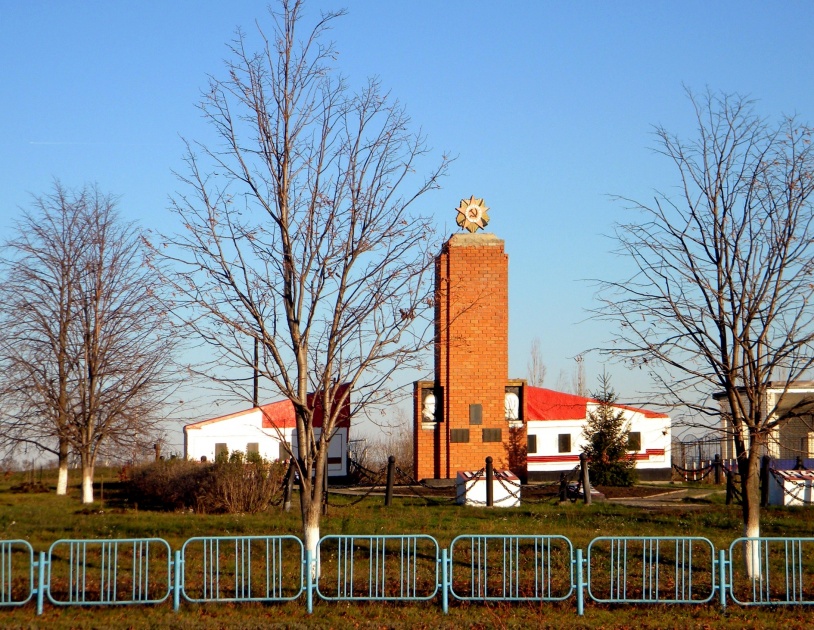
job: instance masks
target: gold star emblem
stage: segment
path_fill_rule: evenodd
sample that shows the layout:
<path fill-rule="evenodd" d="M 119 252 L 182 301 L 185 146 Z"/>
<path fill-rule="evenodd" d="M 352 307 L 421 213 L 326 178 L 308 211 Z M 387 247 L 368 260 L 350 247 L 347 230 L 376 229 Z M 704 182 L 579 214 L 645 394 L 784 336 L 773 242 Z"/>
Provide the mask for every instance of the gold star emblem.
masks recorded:
<path fill-rule="evenodd" d="M 456 218 L 456 222 L 460 227 L 473 233 L 479 229 L 484 229 L 488 225 L 489 219 L 487 212 L 489 208 L 484 205 L 483 199 L 477 199 L 472 195 L 469 200 L 462 199 L 457 210 L 458 214 Z"/>

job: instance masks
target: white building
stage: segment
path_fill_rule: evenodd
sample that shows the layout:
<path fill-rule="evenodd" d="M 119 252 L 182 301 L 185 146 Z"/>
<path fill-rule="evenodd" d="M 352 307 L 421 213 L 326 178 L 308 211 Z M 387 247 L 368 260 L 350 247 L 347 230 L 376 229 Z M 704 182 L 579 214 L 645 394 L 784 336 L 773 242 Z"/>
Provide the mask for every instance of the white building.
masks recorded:
<path fill-rule="evenodd" d="M 782 461 L 781 467 L 792 467 L 798 456 L 803 458 L 805 465 L 811 465 L 810 460 L 814 459 L 814 381 L 795 381 L 790 383 L 780 381 L 768 383 L 765 399 L 761 405 L 761 413 L 765 416 L 769 416 L 768 423 L 778 423 L 769 433 L 767 444 L 760 450 L 774 459 Z M 729 402 L 724 392 L 719 392 L 713 396 L 720 404 L 722 415 L 721 430 L 725 438 L 722 443 L 722 458 L 727 459 L 737 458 L 733 438 L 733 428 L 731 424 Z M 748 433 L 745 437 L 748 445 Z"/>
<path fill-rule="evenodd" d="M 294 407 L 289 399 L 186 425 L 184 429 L 184 458 L 195 460 L 215 461 L 219 453 L 239 451 L 246 453 L 256 452 L 268 460 L 286 459 L 288 455 L 283 442 L 290 444 L 296 456 L 298 452 Z M 330 442 L 328 456 L 328 472 L 331 477 L 347 475 L 348 463 L 348 444 L 350 424 L 350 402 L 347 396 L 335 433 Z M 314 414 L 315 435 L 319 437 L 322 424 L 322 411 L 317 407 Z"/>
<path fill-rule="evenodd" d="M 600 404 L 596 400 L 537 387 L 526 386 L 524 390 L 527 433 L 527 471 L 529 480 L 545 480 L 556 479 L 560 472 L 569 472 L 579 464 L 579 456 L 587 443 L 582 434 L 590 413 Z M 622 412 L 630 427 L 629 442 L 640 480 L 671 479 L 671 419 L 667 414 L 615 404 L 614 408 Z"/>

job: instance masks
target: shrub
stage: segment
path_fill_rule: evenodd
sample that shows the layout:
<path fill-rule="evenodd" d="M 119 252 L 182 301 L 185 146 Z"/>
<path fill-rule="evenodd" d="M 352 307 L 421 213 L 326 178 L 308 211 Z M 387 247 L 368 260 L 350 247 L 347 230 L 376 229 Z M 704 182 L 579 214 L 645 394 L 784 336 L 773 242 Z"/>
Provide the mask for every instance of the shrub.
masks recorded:
<path fill-rule="evenodd" d="M 286 465 L 278 462 L 269 462 L 252 453 L 247 457 L 237 451 L 212 463 L 202 463 L 180 459 L 155 462 L 135 469 L 127 483 L 129 499 L 146 508 L 170 510 L 191 509 L 205 513 L 256 513 L 269 509 L 281 488 Z"/>
<path fill-rule="evenodd" d="M 144 508 L 172 510 L 195 508 L 197 504 L 197 495 L 210 466 L 179 458 L 160 461 L 136 467 L 130 472 L 130 479 L 126 483 L 128 499 Z"/>
<path fill-rule="evenodd" d="M 285 469 L 284 463 L 264 461 L 258 454 L 251 453 L 246 458 L 239 451 L 232 454 L 228 462 L 220 461 L 209 467 L 209 473 L 199 494 L 197 509 L 204 512 L 255 513 L 264 511 L 271 507 L 282 486 Z"/>

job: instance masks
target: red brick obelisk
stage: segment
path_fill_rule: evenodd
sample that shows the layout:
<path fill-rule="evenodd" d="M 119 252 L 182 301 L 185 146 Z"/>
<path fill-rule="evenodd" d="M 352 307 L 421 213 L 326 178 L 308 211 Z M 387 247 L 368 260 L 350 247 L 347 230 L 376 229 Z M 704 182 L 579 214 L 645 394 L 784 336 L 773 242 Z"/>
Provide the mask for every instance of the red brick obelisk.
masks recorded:
<path fill-rule="evenodd" d="M 504 403 L 508 378 L 508 257 L 504 250 L 504 241 L 489 233 L 456 233 L 445 243 L 436 259 L 435 278 L 435 380 L 416 383 L 415 401 L 415 477 L 420 478 L 454 478 L 458 470 L 477 470 L 483 467 L 486 456 L 492 456 L 496 468 L 508 467 L 507 446 L 510 431 L 505 412 Z M 429 390 L 434 395 L 436 403 L 435 422 L 422 415 Z"/>

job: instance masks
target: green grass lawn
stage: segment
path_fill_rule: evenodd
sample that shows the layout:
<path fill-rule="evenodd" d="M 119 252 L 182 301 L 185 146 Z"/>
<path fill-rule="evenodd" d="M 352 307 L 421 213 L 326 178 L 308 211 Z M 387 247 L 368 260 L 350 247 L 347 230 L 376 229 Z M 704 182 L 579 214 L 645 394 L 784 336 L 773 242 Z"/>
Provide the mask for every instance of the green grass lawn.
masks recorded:
<path fill-rule="evenodd" d="M 716 605 L 684 606 L 603 606 L 586 601 L 585 617 L 577 617 L 574 598 L 562 603 L 508 604 L 452 603 L 449 615 L 442 615 L 440 600 L 417 604 L 316 603 L 313 616 L 306 613 L 304 598 L 287 604 L 182 604 L 180 612 L 173 612 L 170 602 L 155 606 L 59 608 L 46 604 L 44 616 L 36 616 L 33 604 L 20 609 L 0 609 L 0 627 L 82 628 L 87 627 L 136 628 L 354 627 L 415 628 L 458 627 L 645 627 L 715 628 L 720 627 L 810 627 L 814 621 L 814 611 L 804 607 L 746 608 L 731 605 L 724 614 Z M 726 505 L 715 495 L 699 511 L 691 502 L 683 509 L 647 511 L 611 503 L 596 504 L 541 502 L 508 509 L 489 509 L 429 503 L 419 498 L 396 498 L 392 507 L 384 508 L 382 497 L 370 497 L 351 507 L 352 497 L 331 494 L 328 515 L 323 519 L 322 534 L 429 534 L 444 548 L 458 534 L 554 534 L 568 537 L 576 548 L 584 549 L 597 536 L 704 536 L 718 548 L 727 547 L 741 532 L 739 507 Z M 38 551 L 47 551 L 51 543 L 61 538 L 164 538 L 175 551 L 190 537 L 203 536 L 300 534 L 297 504 L 290 514 L 277 510 L 259 515 L 211 515 L 146 511 L 128 503 L 121 494 L 117 470 L 100 469 L 97 474 L 97 503 L 83 507 L 78 486 L 72 486 L 67 497 L 54 496 L 55 472 L 43 471 L 41 480 L 51 493 L 18 493 L 10 490 L 31 477 L 18 474 L 0 480 L 0 539 L 25 539 Z M 783 509 L 771 508 L 763 511 L 764 536 L 814 536 L 814 513 L 805 508 Z"/>

